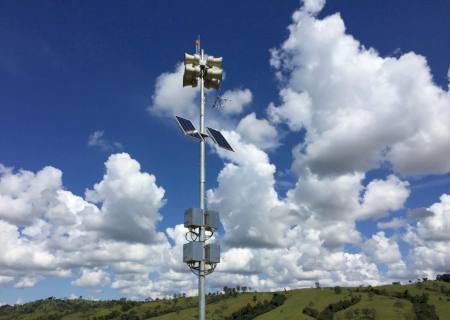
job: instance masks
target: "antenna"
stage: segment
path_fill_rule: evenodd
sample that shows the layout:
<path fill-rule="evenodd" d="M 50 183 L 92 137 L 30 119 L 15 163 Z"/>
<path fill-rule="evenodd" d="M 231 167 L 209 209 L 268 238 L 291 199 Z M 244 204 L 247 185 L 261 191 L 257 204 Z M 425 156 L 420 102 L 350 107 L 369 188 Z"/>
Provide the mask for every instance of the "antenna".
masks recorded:
<path fill-rule="evenodd" d="M 196 54 L 200 54 L 200 35 L 198 35 L 195 43 Z"/>
<path fill-rule="evenodd" d="M 222 94 L 220 94 L 220 90 L 219 90 L 214 101 L 214 102 L 211 107 L 217 109 L 223 108 L 227 102 L 232 101 L 232 100 L 228 98 L 224 98 Z"/>

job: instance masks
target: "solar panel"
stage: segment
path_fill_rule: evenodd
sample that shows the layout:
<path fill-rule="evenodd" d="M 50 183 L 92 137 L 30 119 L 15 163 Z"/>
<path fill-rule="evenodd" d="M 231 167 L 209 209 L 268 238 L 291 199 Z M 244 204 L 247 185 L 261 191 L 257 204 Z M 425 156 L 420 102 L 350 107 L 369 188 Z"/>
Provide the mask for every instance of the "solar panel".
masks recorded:
<path fill-rule="evenodd" d="M 197 139 L 202 139 L 202 137 L 195 128 L 191 121 L 180 117 L 178 116 L 176 116 L 176 118 L 177 122 L 184 134 Z"/>
<path fill-rule="evenodd" d="M 223 135 L 218 131 L 208 127 L 207 129 L 215 143 L 216 143 L 220 146 L 219 147 L 235 152 L 234 151 Z"/>
<path fill-rule="evenodd" d="M 196 131 L 196 130 L 191 121 L 180 117 L 176 116 L 176 118 L 181 128 L 184 132 L 184 133 L 188 134 L 188 133 Z"/>

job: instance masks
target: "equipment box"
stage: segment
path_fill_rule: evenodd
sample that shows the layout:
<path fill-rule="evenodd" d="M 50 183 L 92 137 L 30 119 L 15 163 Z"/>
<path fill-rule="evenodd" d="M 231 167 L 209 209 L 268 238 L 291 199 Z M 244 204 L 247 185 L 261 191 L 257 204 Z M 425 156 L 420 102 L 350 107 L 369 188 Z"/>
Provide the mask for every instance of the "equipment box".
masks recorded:
<path fill-rule="evenodd" d="M 183 262 L 187 263 L 203 261 L 203 243 L 194 241 L 183 245 Z"/>
<path fill-rule="evenodd" d="M 205 262 L 209 264 L 219 263 L 220 261 L 220 245 L 218 244 L 207 244 L 205 247 Z"/>
<path fill-rule="evenodd" d="M 219 217 L 219 213 L 216 211 L 211 210 L 207 210 L 205 213 L 205 226 L 206 230 L 216 230 L 219 228 L 220 222 Z"/>
<path fill-rule="evenodd" d="M 202 226 L 203 226 L 204 221 L 203 220 L 204 213 L 203 215 L 203 210 L 202 210 L 198 208 L 190 208 L 185 210 L 184 217 L 184 226 L 187 228 L 196 228 Z"/>

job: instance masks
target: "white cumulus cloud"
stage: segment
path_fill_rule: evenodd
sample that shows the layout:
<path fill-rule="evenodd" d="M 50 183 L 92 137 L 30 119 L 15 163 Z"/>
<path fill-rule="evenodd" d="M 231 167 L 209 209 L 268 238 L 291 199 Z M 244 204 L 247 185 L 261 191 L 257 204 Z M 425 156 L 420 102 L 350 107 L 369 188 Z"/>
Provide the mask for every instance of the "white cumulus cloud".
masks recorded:
<path fill-rule="evenodd" d="M 243 112 L 244 108 L 250 104 L 252 100 L 252 92 L 248 89 L 233 89 L 235 90 L 230 90 L 223 92 L 222 98 L 226 100 L 222 109 L 223 112 L 228 115 L 239 114 Z"/>
<path fill-rule="evenodd" d="M 404 175 L 416 175 L 445 173 L 450 171 L 450 117 L 450 93 L 434 83 L 426 60 L 423 56 L 410 52 L 397 57 L 382 57 L 374 48 L 367 48 L 352 36 L 347 33 L 344 22 L 338 13 L 319 19 L 309 13 L 321 8 L 323 1 L 305 1 L 305 7 L 294 14 L 288 39 L 277 49 L 273 50 L 271 62 L 283 80 L 280 92 L 281 102 L 279 106 L 271 104 L 268 109 L 269 117 L 276 123 L 286 123 L 291 130 L 306 129 L 306 135 L 299 152 L 295 154 L 295 167 L 303 170 L 307 168 L 320 175 L 346 174 L 356 171 L 362 172 L 379 167 L 385 160 L 391 164 L 395 172 Z"/>
<path fill-rule="evenodd" d="M 124 149 L 122 143 L 114 141 L 112 142 L 107 140 L 104 136 L 104 131 L 100 130 L 97 130 L 92 133 L 88 138 L 88 146 L 95 147 L 99 148 L 104 151 L 111 151 Z"/>
<path fill-rule="evenodd" d="M 236 130 L 241 136 L 244 140 L 253 144 L 257 146 L 262 149 L 271 149 L 278 146 L 278 133 L 275 127 L 270 124 L 268 120 L 264 119 L 257 119 L 255 113 L 251 113 L 241 119 L 236 128 Z"/>
<path fill-rule="evenodd" d="M 101 231 L 106 237 L 121 241 L 140 242 L 145 243 L 162 240 L 163 236 L 156 231 L 156 223 L 161 219 L 159 210 L 164 204 L 163 198 L 165 192 L 163 188 L 157 186 L 155 182 L 156 178 L 152 175 L 141 172 L 139 163 L 125 153 L 112 155 L 105 164 L 107 171 L 101 182 L 96 184 L 94 188 L 86 191 L 86 199 L 93 203 L 101 203 L 102 214 L 94 216 L 88 220 L 90 227 Z"/>
<path fill-rule="evenodd" d="M 109 283 L 110 281 L 110 277 L 108 273 L 101 269 L 96 268 L 92 269 L 88 269 L 82 268 L 80 277 L 72 282 L 73 285 L 81 287 L 94 287 L 103 286 Z"/>
<path fill-rule="evenodd" d="M 372 237 L 364 243 L 364 249 L 367 255 L 372 258 L 375 262 L 387 264 L 392 264 L 401 261 L 401 255 L 398 244 L 395 240 L 387 238 L 384 232 L 380 231 L 372 236 Z"/>

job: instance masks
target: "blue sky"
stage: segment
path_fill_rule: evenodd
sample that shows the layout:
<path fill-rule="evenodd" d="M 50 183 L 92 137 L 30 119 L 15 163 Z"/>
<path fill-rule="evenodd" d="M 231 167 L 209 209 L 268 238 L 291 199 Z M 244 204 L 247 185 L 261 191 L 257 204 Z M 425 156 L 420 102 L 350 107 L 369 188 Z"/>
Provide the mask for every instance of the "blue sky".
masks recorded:
<path fill-rule="evenodd" d="M 231 156 L 211 147 L 207 157 L 207 187 L 210 191 L 209 205 L 222 211 L 225 227 L 219 236 L 225 255 L 223 267 L 211 280 L 210 289 L 221 288 L 224 283 L 242 283 L 265 290 L 286 287 L 306 286 L 318 279 L 345 284 L 387 281 L 440 273 L 448 258 L 424 265 L 421 261 L 431 253 L 446 256 L 449 238 L 429 236 L 448 230 L 449 200 L 439 200 L 450 188 L 448 141 L 449 80 L 450 32 L 448 25 L 450 5 L 447 1 L 365 1 L 307 1 L 307 6 L 295 1 L 197 2 L 137 1 L 131 2 L 30 2 L 4 1 L 0 6 L 0 103 L 2 122 L 0 141 L 0 164 L 11 169 L 1 170 L 4 185 L 0 191 L 0 219 L 24 241 L 9 245 L 12 253 L 15 245 L 42 250 L 50 262 L 24 265 L 2 256 L 0 263 L 0 301 L 5 304 L 31 300 L 52 295 L 62 297 L 74 294 L 98 298 L 158 296 L 181 291 L 194 293 L 195 283 L 182 265 L 177 266 L 181 228 L 183 209 L 197 203 L 197 145 L 183 137 L 172 118 L 176 111 L 190 116 L 198 98 L 193 90 L 177 88 L 168 99 L 159 91 L 177 83 L 177 65 L 185 52 L 193 52 L 195 37 L 200 34 L 206 53 L 223 56 L 226 76 L 222 89 L 239 111 L 211 111 L 211 122 L 221 126 L 241 154 Z M 151 248 L 142 259 L 123 257 L 100 262 L 87 259 L 81 264 L 62 262 L 66 253 L 55 239 L 59 225 L 48 212 L 53 212 L 50 204 L 34 204 L 30 212 L 20 211 L 24 219 L 11 218 L 10 200 L 39 201 L 41 195 L 23 196 L 34 191 L 32 180 L 20 175 L 20 168 L 36 173 L 48 165 L 62 172 L 62 185 L 43 188 L 56 193 L 63 189 L 95 206 L 101 218 L 93 222 L 80 213 L 81 229 L 93 239 L 108 240 L 105 251 L 137 242 Z M 104 164 L 113 153 L 129 154 L 110 161 L 110 177 L 135 160 L 141 166 L 120 177 L 135 176 L 151 191 L 156 203 L 139 202 L 139 190 L 124 200 L 106 187 L 89 196 L 84 192 L 102 181 L 109 186 Z M 113 212 L 105 203 L 134 208 L 141 213 L 152 212 L 146 222 L 154 239 L 141 241 L 118 238 L 113 224 L 130 214 Z M 241 235 L 252 228 L 254 202 L 244 202 L 260 193 L 265 201 L 259 220 L 277 220 L 272 236 L 286 235 L 285 243 L 268 249 L 267 226 L 255 223 L 255 234 Z M 276 262 L 256 260 L 258 253 L 270 255 L 271 250 L 289 250 L 298 275 L 290 280 L 275 272 Z M 310 262 L 315 259 L 332 259 L 372 276 L 353 280 L 341 270 L 330 270 Z M 298 226 L 296 238 L 310 240 L 320 253 L 307 252 L 284 231 L 285 225 Z M 329 124 L 326 115 L 339 120 L 340 111 L 356 117 L 342 128 Z M 39 235 L 44 222 L 50 231 L 44 239 L 35 233 L 22 234 L 24 228 L 39 225 Z M 329 231 L 320 227 L 339 218 L 342 213 L 342 230 Z M 415 219 L 407 212 L 417 208 L 428 208 L 434 204 L 435 208 Z M 372 200 L 357 208 L 373 180 Z M 17 192 L 9 181 L 15 176 L 28 192 Z M 393 221 L 395 217 L 403 223 L 397 227 L 381 227 L 376 223 Z M 388 249 L 400 254 L 385 260 L 376 252 Z M 327 194 L 327 186 L 335 185 L 337 194 L 315 199 L 314 194 Z M 261 177 L 261 190 L 251 188 L 253 175 Z M 378 110 L 381 95 L 396 95 Z M 335 158 L 326 153 L 334 147 L 344 152 Z M 348 239 L 338 241 L 335 233 L 348 232 Z M 303 142 L 303 151 L 293 155 L 293 148 Z M 171 253 L 164 258 L 175 262 L 159 261 L 163 250 Z M 355 59 L 341 58 L 340 49 L 346 55 L 354 54 Z M 345 35 L 359 43 L 355 50 Z M 356 202 L 348 208 L 335 202 Z M 343 22 L 346 31 L 333 33 Z M 296 92 L 291 101 L 282 93 Z M 187 277 L 177 288 L 176 277 Z M 334 105 L 326 101 L 342 101 L 348 105 Z M 254 111 L 255 115 L 244 124 L 242 120 Z M 58 178 L 51 171 L 45 181 Z M 209 92 L 208 103 L 213 101 L 215 92 Z M 331 210 L 337 210 L 335 218 L 326 214 Z M 158 188 L 164 188 L 164 195 L 159 197 Z M 96 132 L 100 139 L 88 140 Z M 142 278 L 149 282 L 138 288 Z M 202 15 L 192 8 L 204 8 Z M 327 21 L 318 32 L 320 21 Z M 68 223 L 65 230 L 76 230 Z M 248 261 L 240 266 L 235 260 Z M 173 228 L 173 237 L 165 229 Z M 301 17 L 291 20 L 294 12 Z M 373 151 L 377 155 L 363 157 Z M 148 180 L 147 172 L 156 180 Z M 367 99 L 367 108 L 360 101 Z"/>

